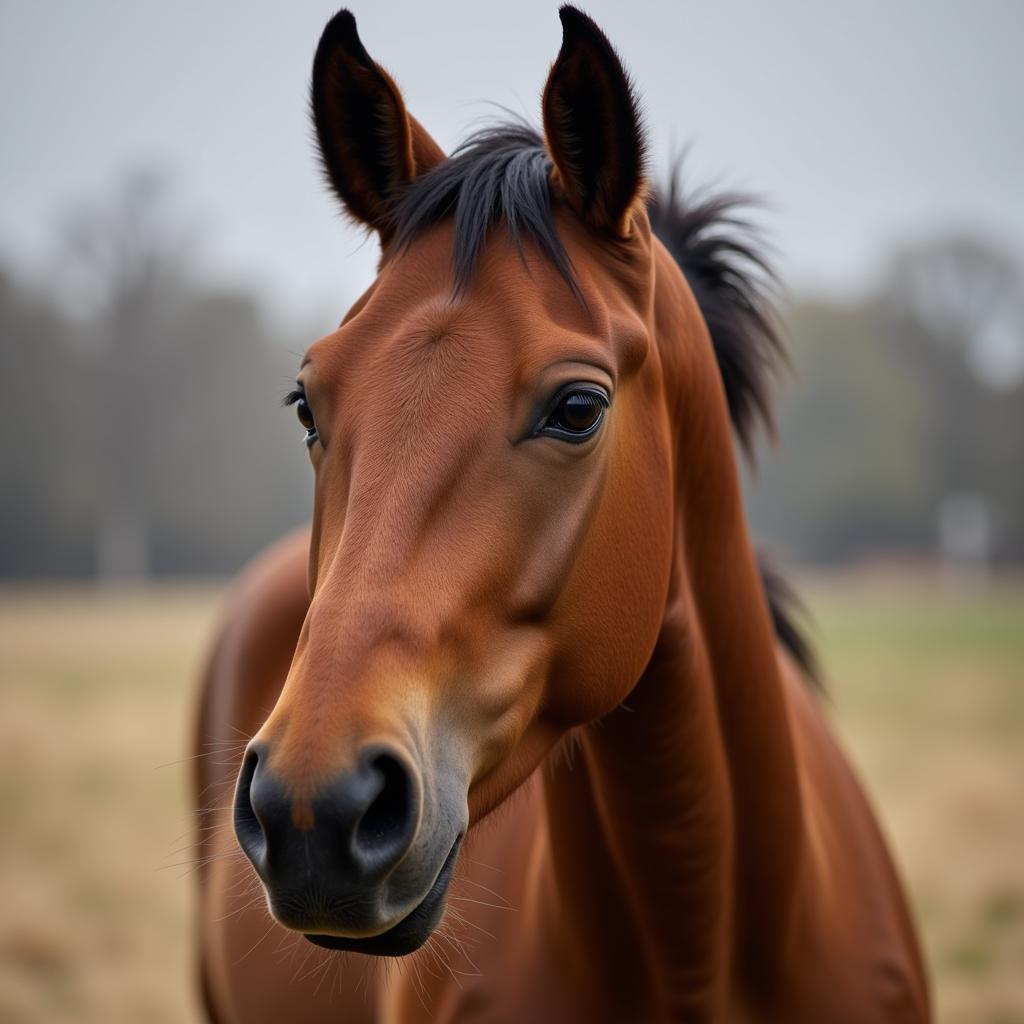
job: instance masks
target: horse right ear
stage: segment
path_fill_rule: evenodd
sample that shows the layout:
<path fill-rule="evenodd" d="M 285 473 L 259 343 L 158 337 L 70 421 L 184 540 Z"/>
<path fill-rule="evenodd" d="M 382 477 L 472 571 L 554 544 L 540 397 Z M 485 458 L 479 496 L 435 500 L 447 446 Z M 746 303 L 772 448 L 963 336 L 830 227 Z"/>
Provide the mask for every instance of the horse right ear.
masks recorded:
<path fill-rule="evenodd" d="M 595 228 L 619 236 L 628 235 L 632 211 L 645 200 L 646 189 L 644 181 L 645 137 L 633 87 L 613 47 L 598 26 L 579 10 L 567 4 L 558 13 L 563 27 L 563 42 L 544 89 L 542 102 L 546 143 L 555 167 L 557 184 L 581 218 Z"/>
<path fill-rule="evenodd" d="M 350 216 L 379 232 L 383 244 L 387 242 L 387 215 L 391 202 L 400 188 L 415 176 L 446 160 L 443 152 L 421 125 L 407 113 L 400 91 L 389 75 L 370 57 L 358 36 L 354 16 L 344 8 L 329 21 L 322 35 L 314 59 L 311 93 L 312 114 L 326 177 Z"/>

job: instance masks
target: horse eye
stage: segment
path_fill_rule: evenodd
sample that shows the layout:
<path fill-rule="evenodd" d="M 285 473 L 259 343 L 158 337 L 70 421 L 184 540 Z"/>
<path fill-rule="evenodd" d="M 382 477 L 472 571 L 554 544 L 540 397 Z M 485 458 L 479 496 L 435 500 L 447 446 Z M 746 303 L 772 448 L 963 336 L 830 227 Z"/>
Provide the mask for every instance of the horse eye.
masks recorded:
<path fill-rule="evenodd" d="M 300 423 L 306 431 L 305 440 L 307 447 L 311 447 L 318 439 L 318 433 L 313 414 L 303 389 L 297 388 L 288 394 L 284 400 L 285 405 L 294 405 Z"/>
<path fill-rule="evenodd" d="M 593 388 L 572 389 L 561 397 L 543 424 L 540 433 L 577 443 L 588 439 L 594 435 L 603 420 L 605 411 L 608 405 L 608 399 L 604 392 Z"/>
<path fill-rule="evenodd" d="M 299 397 L 295 404 L 297 416 L 301 424 L 308 431 L 315 430 L 315 422 L 311 410 L 305 397 Z"/>

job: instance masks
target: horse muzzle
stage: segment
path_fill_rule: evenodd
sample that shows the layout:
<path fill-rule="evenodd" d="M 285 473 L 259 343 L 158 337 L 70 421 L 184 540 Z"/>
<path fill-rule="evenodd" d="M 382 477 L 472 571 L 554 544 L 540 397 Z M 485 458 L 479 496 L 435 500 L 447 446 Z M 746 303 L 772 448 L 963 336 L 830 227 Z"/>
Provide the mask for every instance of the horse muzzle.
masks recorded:
<path fill-rule="evenodd" d="M 235 792 L 234 825 L 238 842 L 264 884 L 272 916 L 288 929 L 303 932 L 310 941 L 328 948 L 391 956 L 405 955 L 422 946 L 439 922 L 466 823 L 466 815 L 440 806 L 440 799 L 425 802 L 421 775 L 399 749 L 378 743 L 360 750 L 354 767 L 322 786 L 309 798 L 296 799 L 273 770 L 267 746 L 256 742 L 246 752 Z"/>

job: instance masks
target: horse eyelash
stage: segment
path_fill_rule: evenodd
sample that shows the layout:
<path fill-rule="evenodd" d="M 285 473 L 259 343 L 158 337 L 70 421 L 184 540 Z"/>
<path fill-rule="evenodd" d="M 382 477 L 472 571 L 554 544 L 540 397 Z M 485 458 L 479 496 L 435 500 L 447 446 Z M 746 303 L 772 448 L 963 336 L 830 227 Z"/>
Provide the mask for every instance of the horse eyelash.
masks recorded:
<path fill-rule="evenodd" d="M 293 405 L 306 397 L 303 388 L 296 388 L 290 391 L 289 391 L 282 401 L 282 406 L 287 407 Z"/>

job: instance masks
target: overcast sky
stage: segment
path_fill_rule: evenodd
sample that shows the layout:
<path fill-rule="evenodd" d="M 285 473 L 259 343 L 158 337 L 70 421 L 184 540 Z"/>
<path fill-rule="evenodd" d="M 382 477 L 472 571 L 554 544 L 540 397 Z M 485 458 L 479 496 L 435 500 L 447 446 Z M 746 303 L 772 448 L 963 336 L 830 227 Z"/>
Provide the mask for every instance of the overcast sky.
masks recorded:
<path fill-rule="evenodd" d="M 842 0 L 683 0 L 595 2 L 585 5 L 616 45 L 637 82 L 647 113 L 656 168 L 663 169 L 672 150 L 692 141 L 691 179 L 746 188 L 771 199 L 769 227 L 791 287 L 851 294 L 878 278 L 881 256 L 892 242 L 950 229 L 980 232 L 1024 254 L 1024 2 L 1020 0 Z M 119 175 L 140 164 L 166 167 L 175 175 L 182 214 L 202 222 L 209 267 L 220 278 L 255 282 L 278 309 L 338 316 L 371 277 L 375 247 L 342 223 L 320 181 L 306 115 L 308 80 L 315 41 L 335 5 L 315 0 L 163 3 L 129 0 L 94 0 L 64 4 L 0 0 L 0 259 L 45 268 L 59 221 L 74 203 L 108 195 Z M 355 0 L 353 7 L 365 46 L 401 83 L 409 107 L 447 149 L 495 102 L 537 117 L 541 87 L 561 40 L 556 1 Z"/>

